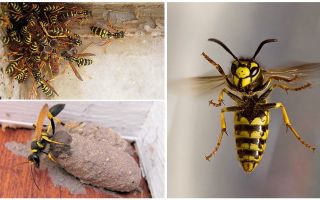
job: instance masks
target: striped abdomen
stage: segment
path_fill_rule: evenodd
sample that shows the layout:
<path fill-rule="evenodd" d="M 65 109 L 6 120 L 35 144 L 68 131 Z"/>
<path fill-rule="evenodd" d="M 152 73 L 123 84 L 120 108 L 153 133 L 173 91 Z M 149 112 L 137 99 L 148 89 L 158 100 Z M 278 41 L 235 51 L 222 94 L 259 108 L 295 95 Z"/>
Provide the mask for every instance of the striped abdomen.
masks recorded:
<path fill-rule="evenodd" d="M 268 136 L 269 112 L 265 111 L 255 112 L 250 111 L 248 112 L 239 112 L 235 113 L 235 117 L 234 121 L 235 125 L 235 130 L 236 146 L 238 157 L 242 167 L 243 167 L 244 171 L 248 172 L 252 172 L 259 163 L 262 158 L 266 145 L 266 141 Z"/>

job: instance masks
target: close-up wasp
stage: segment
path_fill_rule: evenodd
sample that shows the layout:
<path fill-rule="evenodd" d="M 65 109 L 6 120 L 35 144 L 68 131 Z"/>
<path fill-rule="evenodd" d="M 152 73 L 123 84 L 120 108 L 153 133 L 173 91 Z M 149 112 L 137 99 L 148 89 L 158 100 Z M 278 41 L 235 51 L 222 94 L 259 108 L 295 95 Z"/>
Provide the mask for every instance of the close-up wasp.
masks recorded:
<path fill-rule="evenodd" d="M 319 70 L 320 63 L 311 63 L 288 67 L 264 70 L 256 60 L 256 57 L 264 45 L 268 43 L 277 42 L 277 39 L 269 39 L 262 41 L 251 58 L 239 58 L 233 54 L 231 50 L 222 42 L 218 39 L 210 38 L 209 41 L 219 44 L 225 50 L 235 59 L 232 62 L 230 75 L 226 74 L 220 65 L 211 59 L 204 51 L 201 55 L 221 74 L 218 76 L 209 76 L 197 77 L 190 79 L 200 87 L 211 88 L 215 88 L 220 85 L 225 87 L 220 91 L 217 102 L 210 100 L 209 105 L 215 107 L 219 107 L 223 104 L 224 94 L 228 95 L 237 105 L 235 106 L 225 107 L 221 109 L 220 116 L 221 129 L 216 146 L 212 149 L 211 153 L 205 156 L 206 160 L 210 160 L 216 153 L 220 146 L 227 127 L 224 112 L 234 112 L 234 132 L 236 143 L 236 147 L 238 158 L 244 171 L 250 173 L 255 169 L 261 160 L 266 147 L 266 143 L 269 133 L 268 127 L 270 119 L 269 109 L 280 109 L 282 113 L 284 123 L 302 145 L 311 151 L 315 151 L 315 147 L 304 141 L 298 132 L 291 123 L 284 104 L 280 102 L 274 103 L 268 103 L 267 99 L 273 90 L 273 89 L 278 88 L 288 91 L 299 91 L 308 88 L 312 85 L 308 80 L 313 73 Z M 290 86 L 290 84 L 301 84 L 298 86 Z M 231 90 L 237 93 L 230 92 Z"/>
<path fill-rule="evenodd" d="M 63 143 L 50 139 L 54 136 L 55 132 L 55 123 L 59 123 L 63 125 L 65 124 L 62 121 L 56 117 L 64 108 L 66 104 L 59 104 L 55 105 L 50 108 L 49 108 L 48 104 L 45 104 L 42 108 L 38 116 L 38 118 L 35 125 L 35 131 L 33 140 L 31 143 L 31 153 L 28 157 L 28 160 L 32 163 L 34 167 L 39 168 L 40 166 L 40 159 L 42 154 L 43 154 L 47 155 L 50 160 L 54 161 L 54 158 L 50 152 L 48 152 L 48 144 L 53 144 L 64 145 Z M 47 117 L 50 121 L 50 125 L 47 126 L 47 130 L 45 133 L 43 130 L 43 123 Z M 39 189 L 35 181 L 34 182 L 38 189 Z"/>
<path fill-rule="evenodd" d="M 102 38 L 108 38 L 106 39 L 115 38 L 124 38 L 125 34 L 124 31 L 120 31 L 116 30 L 114 32 L 110 32 L 109 30 L 99 27 L 95 26 L 91 26 L 90 28 L 92 33 L 94 33 L 96 35 L 100 36 Z"/>

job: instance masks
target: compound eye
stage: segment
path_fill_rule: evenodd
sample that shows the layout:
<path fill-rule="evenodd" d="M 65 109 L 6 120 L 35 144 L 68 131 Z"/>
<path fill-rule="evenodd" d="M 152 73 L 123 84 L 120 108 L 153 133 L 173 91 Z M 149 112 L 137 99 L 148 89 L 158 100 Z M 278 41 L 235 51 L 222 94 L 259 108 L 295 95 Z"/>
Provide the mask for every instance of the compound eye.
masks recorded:
<path fill-rule="evenodd" d="M 232 64 L 231 68 L 231 72 L 234 76 L 236 73 L 237 66 L 234 64 Z"/>
<path fill-rule="evenodd" d="M 250 71 L 251 76 L 253 76 L 257 75 L 258 71 L 259 73 L 259 68 L 257 67 L 253 67 Z"/>

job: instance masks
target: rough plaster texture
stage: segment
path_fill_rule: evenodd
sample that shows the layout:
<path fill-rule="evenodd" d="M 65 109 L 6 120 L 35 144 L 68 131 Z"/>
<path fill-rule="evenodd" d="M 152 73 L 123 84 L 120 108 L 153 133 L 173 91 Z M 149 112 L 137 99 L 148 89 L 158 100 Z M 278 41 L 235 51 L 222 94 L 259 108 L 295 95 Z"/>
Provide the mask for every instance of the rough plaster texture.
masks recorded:
<path fill-rule="evenodd" d="M 126 152 L 129 148 L 129 144 L 117 134 L 111 130 L 106 128 L 100 128 L 92 124 L 80 123 L 67 123 L 65 127 L 57 126 L 57 131 L 53 138 L 56 141 L 64 143 L 66 145 L 50 145 L 50 151 L 54 155 L 56 162 L 71 174 L 80 179 L 81 182 L 103 188 L 115 191 L 126 192 L 132 191 L 138 189 L 141 178 L 141 171 L 136 161 Z"/>

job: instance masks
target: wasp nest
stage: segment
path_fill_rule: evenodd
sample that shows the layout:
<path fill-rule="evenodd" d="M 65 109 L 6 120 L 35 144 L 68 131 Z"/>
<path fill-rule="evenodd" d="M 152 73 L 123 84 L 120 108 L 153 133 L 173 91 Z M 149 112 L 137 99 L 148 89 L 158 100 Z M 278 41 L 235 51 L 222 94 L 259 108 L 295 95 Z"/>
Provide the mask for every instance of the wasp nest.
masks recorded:
<path fill-rule="evenodd" d="M 33 83 L 34 98 L 38 98 L 38 88 L 48 97 L 58 94 L 50 84 L 49 82 L 58 75 L 61 62 L 65 61 L 69 63 L 78 79 L 83 80 L 74 65 L 82 66 L 91 64 L 92 60 L 88 58 L 84 58 L 79 56 L 90 56 L 93 54 L 87 54 L 81 55 L 77 53 L 77 49 L 82 43 L 80 36 L 69 29 L 70 24 L 77 23 L 81 23 L 86 20 L 91 16 L 91 11 L 84 9 L 79 4 L 65 3 L 21 3 L 12 2 L 8 3 L 1 3 L 2 15 L 1 17 L 2 27 L 5 31 L 5 36 L 1 39 L 5 46 L 6 55 L 8 59 L 8 65 L 5 69 L 5 73 L 16 80 L 20 83 L 24 82 L 31 76 Z"/>
<path fill-rule="evenodd" d="M 141 171 L 137 163 L 130 154 L 130 144 L 113 131 L 111 129 L 98 127 L 92 124 L 80 123 L 76 123 L 72 124 L 68 123 L 64 126 L 58 125 L 53 140 L 64 143 L 65 145 L 50 144 L 50 151 L 55 158 L 56 162 L 68 172 L 78 178 L 84 183 L 103 188 L 114 191 L 125 192 L 133 191 L 138 189 L 141 179 Z"/>

